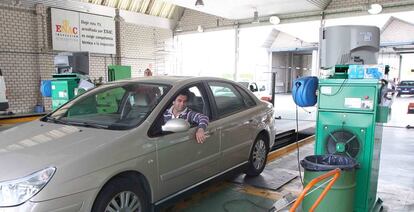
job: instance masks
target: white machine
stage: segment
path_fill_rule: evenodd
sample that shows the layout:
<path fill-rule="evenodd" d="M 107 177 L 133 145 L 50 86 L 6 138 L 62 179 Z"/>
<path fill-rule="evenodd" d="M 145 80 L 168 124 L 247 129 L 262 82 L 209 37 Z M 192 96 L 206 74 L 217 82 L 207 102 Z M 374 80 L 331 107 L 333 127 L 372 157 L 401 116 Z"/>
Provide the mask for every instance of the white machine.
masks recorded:
<path fill-rule="evenodd" d="M 331 26 L 322 29 L 321 52 L 320 63 L 322 69 L 328 69 L 337 65 L 360 64 L 377 64 L 377 61 L 379 48 L 380 28 L 373 26 Z"/>
<path fill-rule="evenodd" d="M 6 88 L 4 78 L 2 74 L 1 69 L 0 70 L 0 111 L 3 111 L 8 109 L 9 108 L 8 101 L 6 97 Z"/>

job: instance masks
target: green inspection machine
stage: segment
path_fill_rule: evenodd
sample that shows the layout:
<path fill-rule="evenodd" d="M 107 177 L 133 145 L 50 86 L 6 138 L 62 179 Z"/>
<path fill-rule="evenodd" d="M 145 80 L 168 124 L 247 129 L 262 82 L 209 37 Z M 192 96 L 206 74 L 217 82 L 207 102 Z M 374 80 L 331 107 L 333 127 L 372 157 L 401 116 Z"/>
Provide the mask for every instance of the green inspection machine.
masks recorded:
<path fill-rule="evenodd" d="M 123 88 L 120 88 L 105 92 L 97 96 L 97 107 L 96 107 L 99 113 L 113 113 L 118 111 L 118 106 L 123 96 L 124 92 Z M 109 65 L 108 68 L 108 81 L 114 81 L 126 79 L 130 79 L 131 77 L 131 66 L 113 65 Z"/>
<path fill-rule="evenodd" d="M 356 187 L 354 201 L 354 211 L 379 211 L 381 200 L 377 198 L 377 188 L 379 169 L 382 138 L 383 127 L 383 123 L 387 122 L 390 114 L 390 107 L 381 103 L 381 94 L 386 85 L 382 81 L 375 79 L 325 79 L 319 81 L 319 87 L 318 108 L 315 151 L 316 155 L 329 154 L 339 154 L 354 158 L 359 163 L 359 167 L 356 172 Z"/>
<path fill-rule="evenodd" d="M 359 164 L 356 174 L 356 184 L 353 211 L 359 212 L 380 211 L 382 202 L 377 196 L 378 175 L 379 173 L 383 127 L 390 117 L 392 98 L 387 86 L 387 81 L 382 79 L 381 71 L 373 70 L 373 66 L 361 65 L 361 63 L 370 64 L 376 64 L 375 56 L 379 48 L 379 31 L 378 27 L 356 26 L 337 26 L 325 28 L 323 32 L 324 40 L 322 44 L 322 55 L 325 55 L 320 66 L 331 67 L 334 73 L 324 79 L 319 79 L 318 92 L 318 107 L 315 150 L 315 155 L 335 154 L 347 156 L 355 159 Z M 336 46 L 349 42 L 349 48 L 345 48 Z M 349 52 L 345 54 L 334 52 L 345 49 Z M 326 41 L 332 38 L 334 42 Z M 345 40 L 340 38 L 346 36 Z M 348 60 L 343 62 L 344 58 Z"/>
<path fill-rule="evenodd" d="M 64 104 L 75 97 L 75 90 L 78 86 L 80 79 L 79 75 L 77 74 L 67 73 L 69 74 L 54 74 L 53 76 L 53 80 L 51 81 L 52 95 L 52 109 L 54 110 L 58 108 L 62 105 Z"/>
<path fill-rule="evenodd" d="M 51 87 L 52 109 L 54 110 L 58 108 L 76 96 L 75 91 L 78 87 L 81 80 L 87 80 L 89 72 L 89 52 L 62 52 L 54 57 L 55 72 L 56 73 L 52 75 L 53 79 L 51 82 Z"/>

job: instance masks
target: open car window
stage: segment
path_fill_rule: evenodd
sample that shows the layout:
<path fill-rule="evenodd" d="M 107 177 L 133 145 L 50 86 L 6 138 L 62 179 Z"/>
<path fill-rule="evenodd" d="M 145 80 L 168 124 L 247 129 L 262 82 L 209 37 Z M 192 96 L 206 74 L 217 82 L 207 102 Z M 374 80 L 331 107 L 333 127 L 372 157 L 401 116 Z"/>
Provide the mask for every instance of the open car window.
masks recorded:
<path fill-rule="evenodd" d="M 104 85 L 81 96 L 68 103 L 54 112 L 49 116 L 44 118 L 43 121 L 55 122 L 61 124 L 76 125 L 88 127 L 109 129 L 118 130 L 130 129 L 137 126 L 142 123 L 160 101 L 167 92 L 170 86 L 159 84 L 131 83 L 125 83 L 121 85 L 113 85 L 115 84 Z"/>
<path fill-rule="evenodd" d="M 163 132 L 161 128 L 166 122 L 164 118 L 166 111 L 171 109 L 173 105 L 173 102 L 181 91 L 186 91 L 188 95 L 187 104 L 187 108 L 195 112 L 200 113 L 207 116 L 211 119 L 211 113 L 208 100 L 207 95 L 201 84 L 196 84 L 189 86 L 185 87 L 178 92 L 172 97 L 166 105 L 164 110 L 159 114 L 157 119 L 154 122 L 148 133 L 149 137 L 155 137 L 164 135 L 171 134 L 171 132 Z M 196 124 L 190 122 L 190 127 L 196 127 Z"/>

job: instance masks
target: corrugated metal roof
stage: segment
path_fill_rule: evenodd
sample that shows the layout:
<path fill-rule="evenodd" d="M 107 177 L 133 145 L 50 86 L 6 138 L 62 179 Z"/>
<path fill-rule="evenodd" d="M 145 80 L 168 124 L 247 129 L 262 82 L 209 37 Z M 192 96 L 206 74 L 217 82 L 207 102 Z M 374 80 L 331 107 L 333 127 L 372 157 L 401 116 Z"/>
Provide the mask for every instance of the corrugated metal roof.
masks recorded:
<path fill-rule="evenodd" d="M 36 4 L 42 4 L 47 7 L 50 7 L 77 11 L 89 13 L 106 16 L 115 16 L 115 9 L 110 7 L 106 7 L 101 5 L 93 4 L 89 4 L 88 1 L 82 0 L 18 0 L 17 2 L 14 0 L 9 0 L 4 2 L 7 4 L 18 6 L 24 8 L 29 8 L 33 9 L 34 8 Z M 2 0 L 0 0 L 0 3 L 3 3 Z M 95 1 L 97 0 L 92 0 Z"/>
<path fill-rule="evenodd" d="M 173 17 L 174 12 L 177 7 L 173 4 L 167 2 L 163 0 L 80 0 L 83 2 L 89 3 L 116 8 L 133 12 L 136 12 L 145 14 L 169 19 Z"/>

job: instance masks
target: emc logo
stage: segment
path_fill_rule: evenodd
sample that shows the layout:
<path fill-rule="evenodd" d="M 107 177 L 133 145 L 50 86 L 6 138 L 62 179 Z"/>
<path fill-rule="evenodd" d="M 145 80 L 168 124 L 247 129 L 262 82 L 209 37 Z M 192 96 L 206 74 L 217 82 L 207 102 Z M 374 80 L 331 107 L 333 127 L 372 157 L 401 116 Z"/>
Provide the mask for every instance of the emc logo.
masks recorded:
<path fill-rule="evenodd" d="M 56 32 L 59 33 L 63 33 L 71 35 L 77 35 L 78 33 L 78 28 L 76 27 L 71 27 L 68 20 L 64 19 L 66 20 L 63 20 L 62 25 L 56 24 Z"/>

